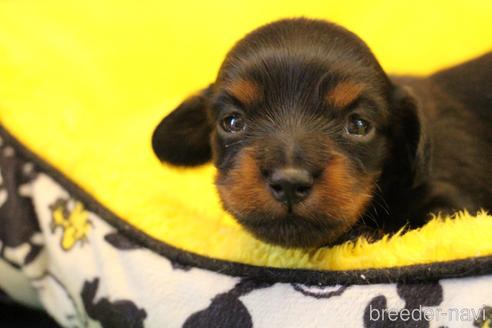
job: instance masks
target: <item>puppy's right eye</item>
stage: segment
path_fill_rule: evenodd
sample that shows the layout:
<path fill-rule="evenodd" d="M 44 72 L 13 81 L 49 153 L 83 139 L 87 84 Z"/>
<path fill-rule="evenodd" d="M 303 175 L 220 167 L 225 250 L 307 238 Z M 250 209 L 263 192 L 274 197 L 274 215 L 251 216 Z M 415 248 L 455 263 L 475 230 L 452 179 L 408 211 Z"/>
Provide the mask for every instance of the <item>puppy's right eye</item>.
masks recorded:
<path fill-rule="evenodd" d="M 224 117 L 220 123 L 221 128 L 226 132 L 229 133 L 237 133 L 242 132 L 245 128 L 246 126 L 244 118 L 238 113 L 234 113 Z"/>

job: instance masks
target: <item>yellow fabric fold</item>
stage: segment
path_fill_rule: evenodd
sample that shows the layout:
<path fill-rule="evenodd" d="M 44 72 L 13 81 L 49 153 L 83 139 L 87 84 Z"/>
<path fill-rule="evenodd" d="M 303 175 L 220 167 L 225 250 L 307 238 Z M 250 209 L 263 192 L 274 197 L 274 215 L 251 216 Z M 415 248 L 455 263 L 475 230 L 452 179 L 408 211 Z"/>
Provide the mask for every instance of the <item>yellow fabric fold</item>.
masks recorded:
<path fill-rule="evenodd" d="M 82 1 L 24 0 L 0 2 L 0 122 L 19 140 L 39 156 L 81 186 L 121 218 L 154 238 L 184 250 L 214 258 L 265 266 L 340 270 L 385 267 L 442 261 L 492 254 L 492 217 L 482 213 L 476 217 L 465 214 L 454 220 L 435 220 L 419 230 L 370 244 L 364 241 L 315 251 L 287 250 L 265 244 L 254 239 L 222 210 L 213 183 L 214 169 L 210 165 L 190 170 L 162 166 L 153 155 L 150 145 L 150 137 L 156 124 L 185 97 L 212 81 L 227 50 L 247 32 L 264 23 L 283 17 L 303 16 L 325 18 L 339 23 L 354 31 L 367 41 L 389 72 L 424 74 L 482 53 L 492 48 L 492 29 L 490 22 L 492 3 L 488 0 L 459 2 L 418 0 L 411 3 L 391 1 L 262 1 L 144 1 L 88 0 Z"/>

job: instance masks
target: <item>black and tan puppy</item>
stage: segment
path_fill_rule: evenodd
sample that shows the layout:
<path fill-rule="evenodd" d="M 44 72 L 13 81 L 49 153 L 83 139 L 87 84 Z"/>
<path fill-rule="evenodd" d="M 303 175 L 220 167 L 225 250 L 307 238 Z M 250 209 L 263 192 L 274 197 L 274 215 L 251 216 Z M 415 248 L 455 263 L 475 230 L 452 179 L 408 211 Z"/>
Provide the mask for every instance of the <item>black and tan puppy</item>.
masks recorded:
<path fill-rule="evenodd" d="M 264 241 L 289 247 L 307 247 L 333 244 L 366 228 L 384 232 L 392 232 L 404 226 L 417 227 L 425 223 L 431 212 L 450 212 L 461 209 L 473 211 L 492 208 L 492 53 L 475 60 L 424 78 L 389 78 L 364 42 L 352 33 L 336 25 L 319 20 L 293 19 L 272 23 L 256 30 L 237 43 L 227 56 L 214 83 L 197 95 L 188 99 L 160 123 L 153 136 L 153 148 L 160 159 L 171 164 L 188 166 L 201 164 L 213 159 L 218 170 L 216 184 L 224 206 L 246 229 Z"/>

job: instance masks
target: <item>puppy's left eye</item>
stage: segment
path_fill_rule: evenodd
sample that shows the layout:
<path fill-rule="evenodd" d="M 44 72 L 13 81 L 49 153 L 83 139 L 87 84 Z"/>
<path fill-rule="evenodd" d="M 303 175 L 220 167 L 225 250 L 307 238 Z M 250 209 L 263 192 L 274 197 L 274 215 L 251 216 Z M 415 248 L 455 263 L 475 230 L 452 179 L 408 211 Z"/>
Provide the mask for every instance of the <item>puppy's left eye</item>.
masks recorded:
<path fill-rule="evenodd" d="M 349 116 L 346 126 L 346 132 L 350 135 L 358 137 L 363 137 L 369 134 L 369 133 L 372 129 L 372 128 L 371 124 L 367 121 L 363 119 L 358 115 L 354 114 L 354 115 Z"/>
<path fill-rule="evenodd" d="M 244 130 L 246 126 L 246 124 L 244 118 L 238 113 L 234 113 L 223 118 L 221 122 L 220 123 L 221 127 L 225 132 L 232 133 L 238 133 Z"/>

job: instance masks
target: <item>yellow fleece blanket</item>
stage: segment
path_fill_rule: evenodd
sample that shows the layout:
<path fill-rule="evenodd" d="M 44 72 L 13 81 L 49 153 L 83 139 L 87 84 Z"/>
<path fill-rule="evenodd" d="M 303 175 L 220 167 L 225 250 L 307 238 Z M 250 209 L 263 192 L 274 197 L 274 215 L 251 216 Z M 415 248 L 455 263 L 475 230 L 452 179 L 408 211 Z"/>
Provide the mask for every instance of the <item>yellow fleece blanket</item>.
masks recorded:
<path fill-rule="evenodd" d="M 213 183 L 214 169 L 211 165 L 189 170 L 162 166 L 154 156 L 150 146 L 150 137 L 156 124 L 186 96 L 212 81 L 227 50 L 247 32 L 262 24 L 281 17 L 304 16 L 330 19 L 354 31 L 366 41 L 389 72 L 425 74 L 474 56 L 492 48 L 491 0 L 459 2 L 418 0 L 411 2 L 354 0 L 350 1 L 262 1 L 193 1 L 173 2 L 150 0 L 136 2 L 109 0 L 61 1 L 53 0 L 0 1 L 0 123 L 22 143 L 84 189 L 123 220 L 156 239 L 180 249 L 209 257 L 263 266 L 338 270 L 391 267 L 488 255 L 492 254 L 492 217 L 484 213 L 474 217 L 465 213 L 455 220 L 434 220 L 421 229 L 370 244 L 365 241 L 319 250 L 287 250 L 265 244 L 254 239 L 221 209 Z"/>

